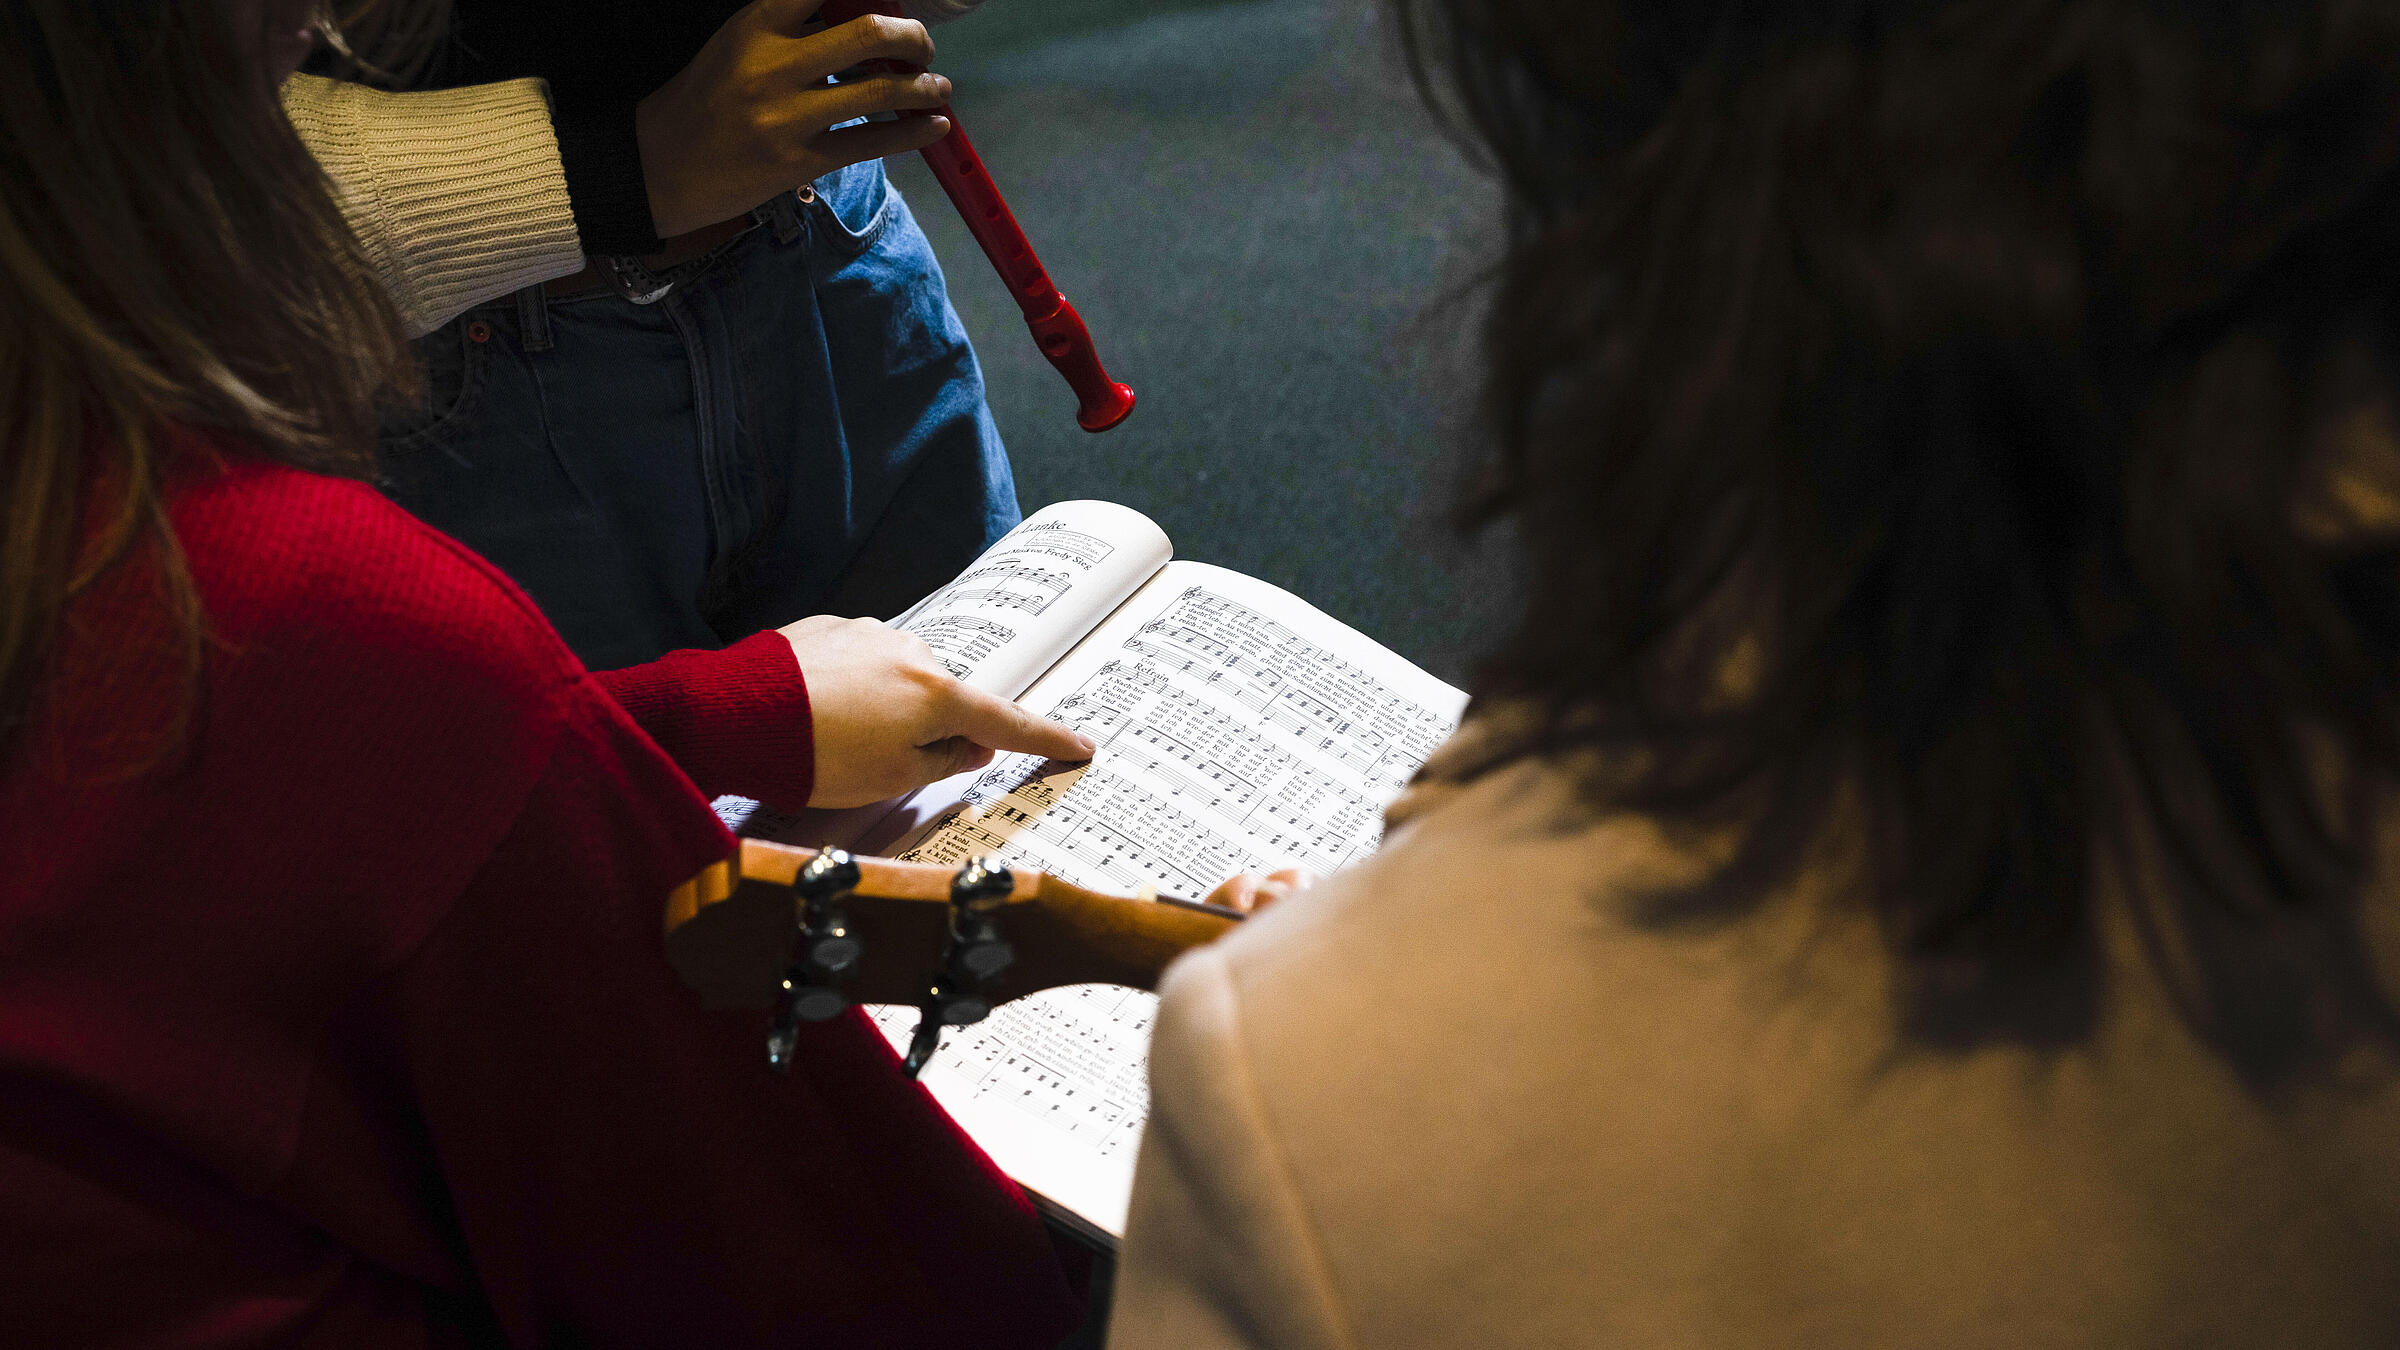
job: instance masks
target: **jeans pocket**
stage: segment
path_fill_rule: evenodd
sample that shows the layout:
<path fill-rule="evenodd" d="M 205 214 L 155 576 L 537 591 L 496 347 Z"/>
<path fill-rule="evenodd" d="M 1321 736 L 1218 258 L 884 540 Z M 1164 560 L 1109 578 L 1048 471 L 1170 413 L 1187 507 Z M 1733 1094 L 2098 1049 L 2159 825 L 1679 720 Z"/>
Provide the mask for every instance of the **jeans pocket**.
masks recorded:
<path fill-rule="evenodd" d="M 424 378 L 419 395 L 386 408 L 378 422 L 378 448 L 387 453 L 409 453 L 445 443 L 464 430 L 484 380 L 490 325 L 469 315 L 461 317 L 412 343 Z"/>
<path fill-rule="evenodd" d="M 842 168 L 813 182 L 806 207 L 814 234 L 826 250 L 844 264 L 871 249 L 882 232 L 894 196 L 880 160 L 869 160 Z"/>

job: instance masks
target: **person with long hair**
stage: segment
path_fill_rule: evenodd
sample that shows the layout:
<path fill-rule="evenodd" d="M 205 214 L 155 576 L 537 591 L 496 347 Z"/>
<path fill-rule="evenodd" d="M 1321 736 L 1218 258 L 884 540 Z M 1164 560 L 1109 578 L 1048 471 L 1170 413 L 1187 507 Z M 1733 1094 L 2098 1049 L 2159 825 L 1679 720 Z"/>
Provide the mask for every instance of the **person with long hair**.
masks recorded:
<path fill-rule="evenodd" d="M 1009 747 L 1068 757 L 1089 751 L 1080 738 L 949 680 L 916 641 L 875 624 L 816 619 L 628 670 L 592 675 L 502 574 L 368 487 L 378 400 L 406 363 L 398 321 L 275 95 L 311 42 L 303 0 L 0 0 L 0 1251 L 0 1337 L 12 1345 L 1050 1345 L 1077 1320 L 1076 1297 L 1031 1205 L 942 1115 L 859 1016 L 810 1029 L 784 1079 L 759 1064 L 760 1025 L 703 1011 L 674 984 L 659 950 L 663 897 L 733 846 L 696 785 L 749 783 L 793 803 L 870 801 Z M 410 28 L 408 0 L 386 0 L 347 32 Z"/>
<path fill-rule="evenodd" d="M 1152 1051 L 1152 1100 L 1111 1324 L 1118 1347 L 2400 1345 L 2400 830 L 2400 5 L 2335 0 L 1792 0 L 1666 5 L 1410 0 L 1399 6 L 1419 71 L 1504 182 L 1509 218 L 1484 335 L 1487 452 L 1470 519 L 1509 524 L 1523 564 L 1522 615 L 1477 675 L 1469 722 L 1396 807 L 1379 855 L 1272 910 L 1170 972 Z"/>

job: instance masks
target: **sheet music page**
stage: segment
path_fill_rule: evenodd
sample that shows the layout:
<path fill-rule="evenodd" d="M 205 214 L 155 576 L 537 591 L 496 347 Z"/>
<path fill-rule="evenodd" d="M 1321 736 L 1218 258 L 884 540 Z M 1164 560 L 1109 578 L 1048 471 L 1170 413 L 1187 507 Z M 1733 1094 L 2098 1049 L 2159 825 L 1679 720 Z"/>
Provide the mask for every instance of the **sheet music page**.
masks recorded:
<path fill-rule="evenodd" d="M 1045 761 L 1009 755 L 974 777 L 956 808 L 936 820 L 902 856 L 951 864 L 992 853 L 1098 889 L 1132 892 L 1144 886 L 1197 899 L 1234 872 L 1300 866 L 1327 873 L 1371 851 L 1381 839 L 1381 811 L 1457 724 L 1466 696 L 1281 589 L 1217 567 L 1172 562 L 1023 696 L 1026 707 L 1086 731 L 1102 747 L 1092 763 L 1037 777 Z M 1015 1178 L 1111 1234 L 1123 1234 L 1137 1140 L 1147 1111 L 1146 1052 L 1155 996 L 1110 986 L 1076 986 L 1003 1005 L 983 1024 L 949 1032 L 922 1079 L 953 1116 Z M 900 1048 L 916 1022 L 915 1009 L 876 1009 L 877 1021 Z"/>
<path fill-rule="evenodd" d="M 1171 544 L 1158 526 L 1140 513 L 1112 502 L 1081 500 L 1051 504 L 1022 522 L 954 580 L 893 621 L 893 626 L 923 638 L 954 676 L 998 696 L 1014 699 L 1172 558 Z"/>
<path fill-rule="evenodd" d="M 893 620 L 891 625 L 922 637 L 953 675 L 987 692 L 1013 700 L 1170 560 L 1171 543 L 1155 523 L 1141 513 L 1114 503 L 1081 499 L 1045 506 L 994 544 L 957 578 Z M 727 827 L 742 835 L 798 845 L 859 848 L 908 831 L 951 803 L 972 776 L 933 785 L 902 800 L 840 810 L 777 811 L 745 797 L 721 796 L 712 804 Z"/>

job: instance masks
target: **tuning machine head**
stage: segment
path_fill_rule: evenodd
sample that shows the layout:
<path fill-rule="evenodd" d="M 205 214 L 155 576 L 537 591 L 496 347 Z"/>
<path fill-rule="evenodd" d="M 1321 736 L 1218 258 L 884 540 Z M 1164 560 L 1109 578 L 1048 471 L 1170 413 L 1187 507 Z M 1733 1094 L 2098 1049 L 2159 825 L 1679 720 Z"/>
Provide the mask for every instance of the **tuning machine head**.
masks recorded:
<path fill-rule="evenodd" d="M 768 1041 L 769 1065 L 777 1071 L 787 1070 L 796 1044 L 799 1023 L 830 1021 L 850 1005 L 839 986 L 842 978 L 856 965 L 863 951 L 840 902 L 859 885 L 861 873 L 855 859 L 842 850 L 828 848 L 802 866 L 794 880 L 799 952 L 796 959 L 786 970 Z"/>
<path fill-rule="evenodd" d="M 1014 892 L 1014 875 L 996 860 L 984 855 L 971 858 L 954 878 L 951 890 L 950 943 L 945 959 L 946 972 L 952 982 L 978 992 L 1014 962 L 1013 948 L 1002 938 L 990 915 Z"/>
<path fill-rule="evenodd" d="M 999 906 L 1013 893 L 1015 882 L 1013 873 L 999 860 L 989 855 L 977 855 L 968 859 L 952 880 L 951 899 L 954 909 L 984 913 Z"/>
<path fill-rule="evenodd" d="M 903 1068 L 914 1078 L 938 1047 L 942 1028 L 969 1025 L 985 1020 L 993 1006 L 988 986 L 1014 962 L 1014 949 L 1000 934 L 992 916 L 1014 891 L 1015 877 L 1004 865 L 985 855 L 969 859 L 952 880 L 949 933 L 941 971 L 929 980 L 917 1027 Z"/>
<path fill-rule="evenodd" d="M 803 866 L 795 881 L 802 948 L 802 963 L 829 977 L 843 976 L 856 964 L 863 950 L 860 941 L 851 931 L 840 900 L 856 889 L 862 873 L 854 857 L 839 849 L 825 849 Z"/>

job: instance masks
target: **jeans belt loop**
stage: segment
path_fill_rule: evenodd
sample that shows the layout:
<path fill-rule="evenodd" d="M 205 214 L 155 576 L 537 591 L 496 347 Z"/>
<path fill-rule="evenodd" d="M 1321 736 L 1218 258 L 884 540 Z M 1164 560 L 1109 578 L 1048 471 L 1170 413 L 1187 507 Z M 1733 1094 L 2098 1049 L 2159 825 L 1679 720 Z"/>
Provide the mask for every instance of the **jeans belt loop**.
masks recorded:
<path fill-rule="evenodd" d="M 520 346 L 526 353 L 535 353 L 549 351 L 555 346 L 547 306 L 547 297 L 543 283 L 537 282 L 517 292 Z"/>
<path fill-rule="evenodd" d="M 778 195 L 763 208 L 766 218 L 762 223 L 772 224 L 778 243 L 788 245 L 800 236 L 805 227 L 798 207 L 801 201 L 815 199 L 814 186 L 804 186 L 796 192 L 788 191 Z"/>

